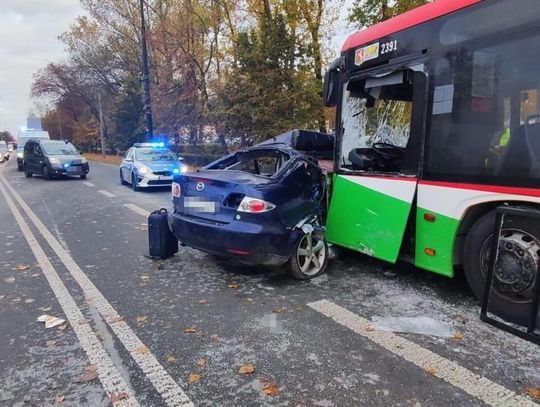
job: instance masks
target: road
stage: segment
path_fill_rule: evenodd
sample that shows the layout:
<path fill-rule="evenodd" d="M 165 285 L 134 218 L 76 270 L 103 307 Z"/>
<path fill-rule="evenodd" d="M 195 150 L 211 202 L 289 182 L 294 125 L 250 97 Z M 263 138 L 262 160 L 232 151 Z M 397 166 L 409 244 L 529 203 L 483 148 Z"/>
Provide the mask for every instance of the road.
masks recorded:
<path fill-rule="evenodd" d="M 169 191 L 136 192 L 119 184 L 117 167 L 92 162 L 88 180 L 69 179 L 47 181 L 39 177 L 25 178 L 13 162 L 0 167 L 0 244 L 3 248 L 0 272 L 0 406 L 104 406 L 113 405 L 168 406 L 428 406 L 538 405 L 525 394 L 540 386 L 540 348 L 480 322 L 479 307 L 468 290 L 462 276 L 450 280 L 403 265 L 388 265 L 358 254 L 345 253 L 330 265 L 328 273 L 309 282 L 292 281 L 281 271 L 232 264 L 182 246 L 173 258 L 163 261 L 148 259 L 146 215 L 152 210 L 169 206 Z M 412 333 L 393 333 L 373 327 L 374 317 L 429 317 L 449 325 L 454 333 L 449 337 Z M 67 320 L 65 324 L 48 329 L 36 319 L 44 313 Z M 239 374 L 241 365 L 253 365 L 253 373 Z"/>

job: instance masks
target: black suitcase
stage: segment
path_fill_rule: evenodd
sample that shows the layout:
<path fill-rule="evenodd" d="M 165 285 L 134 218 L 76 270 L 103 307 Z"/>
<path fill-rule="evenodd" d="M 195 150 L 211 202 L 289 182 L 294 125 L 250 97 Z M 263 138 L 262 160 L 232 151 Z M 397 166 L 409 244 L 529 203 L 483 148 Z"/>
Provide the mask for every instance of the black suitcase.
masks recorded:
<path fill-rule="evenodd" d="M 166 209 L 162 208 L 151 213 L 148 218 L 149 248 L 149 253 L 151 257 L 158 257 L 162 259 L 166 259 L 173 256 L 178 250 L 178 241 L 169 229 L 167 218 L 168 214 Z"/>

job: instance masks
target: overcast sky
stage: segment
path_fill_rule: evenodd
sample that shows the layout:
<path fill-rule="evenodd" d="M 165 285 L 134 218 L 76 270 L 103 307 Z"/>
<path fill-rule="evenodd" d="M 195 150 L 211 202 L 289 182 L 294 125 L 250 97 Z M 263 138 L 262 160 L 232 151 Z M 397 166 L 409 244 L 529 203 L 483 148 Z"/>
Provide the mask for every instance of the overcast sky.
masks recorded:
<path fill-rule="evenodd" d="M 33 74 L 48 62 L 58 61 L 63 58 L 63 45 L 56 39 L 61 33 L 67 30 L 76 17 L 83 13 L 78 0 L 0 0 L 0 130 L 7 129 L 15 135 L 18 128 L 24 125 L 28 113 L 32 105 L 30 98 L 30 88 Z"/>
<path fill-rule="evenodd" d="M 76 17 L 83 13 L 78 0 L 0 0 L 0 130 L 8 129 L 16 136 L 18 128 L 26 124 L 26 118 L 32 106 L 32 101 L 30 97 L 30 88 L 33 76 L 38 69 L 45 66 L 49 62 L 56 62 L 64 58 L 64 48 L 57 38 L 62 33 L 67 30 Z M 335 43 L 338 50 L 350 29 L 345 22 L 348 9 L 353 0 L 345 0 L 345 5 L 342 9 L 341 23 L 336 28 L 336 33 Z"/>

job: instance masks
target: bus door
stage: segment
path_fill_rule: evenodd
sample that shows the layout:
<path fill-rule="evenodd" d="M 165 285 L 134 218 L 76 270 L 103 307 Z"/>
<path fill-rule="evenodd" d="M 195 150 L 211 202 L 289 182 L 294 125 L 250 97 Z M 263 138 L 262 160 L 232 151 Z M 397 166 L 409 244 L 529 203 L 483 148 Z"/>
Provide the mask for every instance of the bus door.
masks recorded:
<path fill-rule="evenodd" d="M 344 84 L 338 110 L 341 119 L 337 131 L 336 170 L 326 228 L 327 241 L 394 263 L 398 258 L 416 194 L 417 181 L 423 147 L 427 91 L 427 80 L 423 64 L 408 68 L 382 74 L 376 72 L 368 77 L 352 79 Z M 414 236 L 414 230 L 410 230 L 414 222 L 409 223 L 410 236 Z"/>

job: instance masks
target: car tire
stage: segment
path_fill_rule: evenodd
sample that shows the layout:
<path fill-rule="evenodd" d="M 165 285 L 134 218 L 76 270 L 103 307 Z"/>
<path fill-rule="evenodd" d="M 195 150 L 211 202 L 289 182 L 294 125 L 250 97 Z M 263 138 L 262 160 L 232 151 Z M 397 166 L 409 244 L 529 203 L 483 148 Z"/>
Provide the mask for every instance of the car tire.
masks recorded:
<path fill-rule="evenodd" d="M 132 174 L 132 187 L 133 191 L 139 191 L 140 189 L 139 185 L 138 187 L 138 182 L 137 177 L 133 172 Z"/>
<path fill-rule="evenodd" d="M 42 169 L 43 177 L 48 180 L 51 180 L 52 178 L 52 174 L 51 176 L 50 171 L 48 167 L 48 166 L 44 165 Z"/>
<path fill-rule="evenodd" d="M 32 172 L 29 171 L 27 167 L 28 166 L 24 166 L 23 169 L 25 177 L 30 178 L 33 176 Z"/>
<path fill-rule="evenodd" d="M 125 181 L 123 177 L 122 170 L 120 170 L 120 181 L 121 185 L 126 185 L 129 183 Z"/>
<path fill-rule="evenodd" d="M 80 179 L 86 179 L 87 177 L 87 175 L 85 174 L 81 175 L 80 174 Z"/>
<path fill-rule="evenodd" d="M 537 271 L 537 267 L 540 260 L 540 220 L 508 216 L 503 225 L 498 265 L 494 277 L 489 303 L 489 311 L 511 322 L 522 324 L 527 324 L 531 306 L 535 279 L 540 277 Z M 465 276 L 468 283 L 475 296 L 481 301 L 484 295 L 486 274 L 488 269 L 491 247 L 495 224 L 495 212 L 491 211 L 482 217 L 473 225 L 466 238 L 463 257 Z M 520 278 L 516 279 L 515 271 L 520 270 Z M 535 266 L 525 265 L 533 261 L 537 262 Z M 508 284 L 508 278 L 514 278 L 513 284 Z M 506 281 L 496 276 L 498 272 Z M 516 289 L 528 287 L 520 291 Z M 508 292 L 509 288 L 514 292 Z M 510 270 L 508 266 L 512 266 Z"/>
<path fill-rule="evenodd" d="M 306 280 L 314 278 L 324 273 L 327 268 L 329 257 L 329 250 L 323 233 L 315 231 L 311 233 L 303 235 L 296 244 L 293 252 L 288 262 L 288 270 L 291 277 L 300 280 Z"/>

